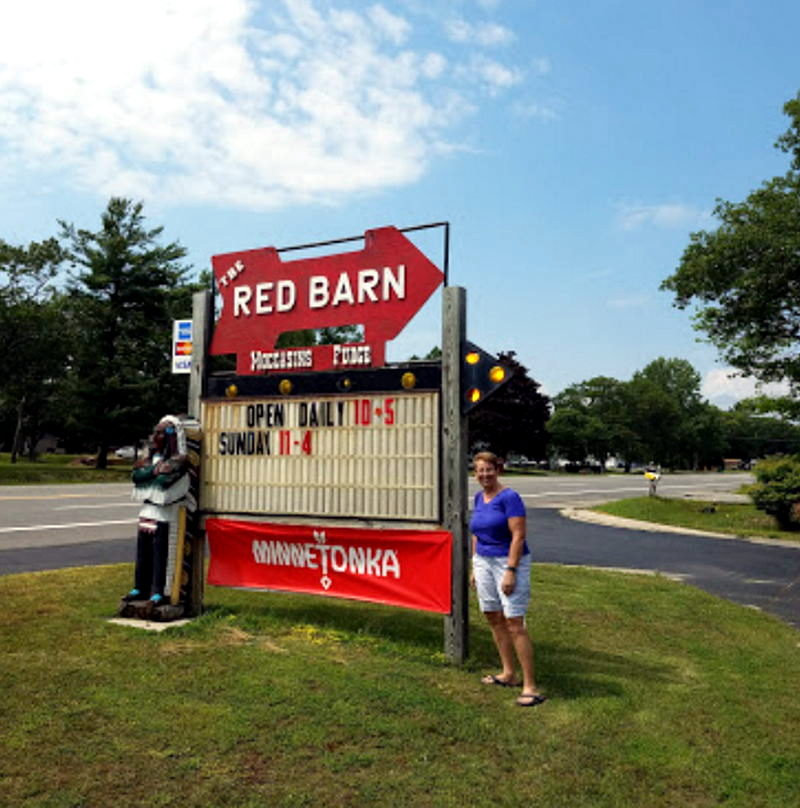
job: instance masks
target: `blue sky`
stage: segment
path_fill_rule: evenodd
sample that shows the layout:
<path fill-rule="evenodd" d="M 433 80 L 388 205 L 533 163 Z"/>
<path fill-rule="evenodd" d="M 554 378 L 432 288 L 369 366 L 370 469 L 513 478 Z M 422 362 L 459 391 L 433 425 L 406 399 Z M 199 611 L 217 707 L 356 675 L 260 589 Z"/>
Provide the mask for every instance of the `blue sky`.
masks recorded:
<path fill-rule="evenodd" d="M 424 0 L 263 0 L 142 0 L 134 5 L 91 0 L 28 0 L 5 10 L 0 35 L 0 238 L 15 244 L 55 234 L 58 218 L 92 229 L 111 194 L 143 200 L 148 221 L 185 246 L 195 269 L 207 268 L 212 254 L 272 245 L 280 247 L 359 234 L 375 226 L 451 222 L 451 283 L 467 287 L 469 338 L 490 351 L 513 349 L 548 394 L 600 374 L 625 379 L 660 355 L 686 358 L 702 374 L 704 395 L 723 406 L 753 390 L 746 380 L 730 379 L 712 347 L 698 342 L 688 313 L 676 310 L 658 284 L 675 269 L 692 230 L 712 228 L 714 199 L 740 200 L 764 180 L 786 170 L 789 160 L 771 145 L 788 126 L 781 107 L 800 90 L 800 5 L 794 0 Z M 388 350 L 397 360 L 439 344 L 439 302 L 434 299 Z M 434 261 L 442 260 L 442 234 L 435 231 L 415 240 Z"/>

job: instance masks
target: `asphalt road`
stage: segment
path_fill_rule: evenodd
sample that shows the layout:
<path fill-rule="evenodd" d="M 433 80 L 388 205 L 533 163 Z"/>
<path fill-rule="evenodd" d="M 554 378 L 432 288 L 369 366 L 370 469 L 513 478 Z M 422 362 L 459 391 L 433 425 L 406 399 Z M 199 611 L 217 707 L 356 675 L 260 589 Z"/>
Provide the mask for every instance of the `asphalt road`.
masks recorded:
<path fill-rule="evenodd" d="M 508 477 L 504 481 L 519 491 L 529 509 L 529 536 L 535 559 L 543 562 L 658 571 L 740 604 L 762 609 L 800 629 L 800 547 L 766 546 L 745 541 L 634 530 L 576 522 L 560 516 L 559 508 L 587 506 L 614 499 L 647 494 L 647 484 L 640 475 L 584 475 L 549 477 Z M 86 565 L 132 561 L 138 505 L 131 501 L 129 484 L 87 486 L 0 486 L 0 574 Z M 659 482 L 659 494 L 723 501 L 750 479 L 748 474 L 668 474 Z"/>
<path fill-rule="evenodd" d="M 131 486 L 127 484 L 105 484 L 101 485 L 0 486 L 0 574 L 96 564 L 115 563 L 132 560 L 137 515 L 140 505 L 131 500 Z"/>
<path fill-rule="evenodd" d="M 23 550 L 43 561 L 52 556 L 54 560 L 76 557 L 81 564 L 94 553 L 106 552 L 100 547 L 115 541 L 131 540 L 135 534 L 136 516 L 139 506 L 130 499 L 130 484 L 104 484 L 100 485 L 0 486 L 0 571 L 16 571 L 9 566 L 21 555 L 10 552 Z M 559 507 L 585 505 L 647 493 L 647 484 L 641 475 L 576 475 L 551 477 L 515 476 L 506 478 L 506 482 L 519 491 L 528 507 Z M 706 474 L 666 475 L 659 484 L 659 492 L 669 496 L 693 495 L 708 499 L 726 496 L 751 478 L 748 474 Z M 103 556 L 103 561 L 114 560 L 113 556 Z M 471 490 L 477 489 L 473 481 Z"/>
<path fill-rule="evenodd" d="M 648 483 L 641 474 L 619 474 L 597 475 L 583 475 L 532 476 L 518 475 L 504 477 L 503 482 L 519 491 L 528 507 L 573 507 L 594 505 L 611 500 L 648 495 Z M 688 497 L 713 501 L 727 498 L 740 487 L 754 480 L 749 473 L 710 473 L 667 474 L 658 482 L 658 494 L 669 497 Z M 471 490 L 478 490 L 474 483 Z"/>
<path fill-rule="evenodd" d="M 642 531 L 602 525 L 593 525 L 568 519 L 553 509 L 528 510 L 528 538 L 535 560 L 540 562 L 658 572 L 745 606 L 761 609 L 800 629 L 800 543 L 793 546 L 771 546 L 741 540 L 663 532 Z"/>

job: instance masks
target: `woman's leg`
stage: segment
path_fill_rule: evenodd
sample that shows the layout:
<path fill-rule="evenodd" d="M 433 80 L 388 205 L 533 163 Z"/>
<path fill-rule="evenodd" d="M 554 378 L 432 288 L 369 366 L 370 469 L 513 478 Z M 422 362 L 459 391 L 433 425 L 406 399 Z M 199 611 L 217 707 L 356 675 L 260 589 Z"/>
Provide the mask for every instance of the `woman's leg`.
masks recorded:
<path fill-rule="evenodd" d="M 533 645 L 524 622 L 524 617 L 513 617 L 511 618 L 504 618 L 507 625 L 506 631 L 520 664 L 523 675 L 523 686 L 522 695 L 534 694 L 538 693 L 535 681 Z"/>
<path fill-rule="evenodd" d="M 484 613 L 492 632 L 493 639 L 499 654 L 503 670 L 500 678 L 504 681 L 513 681 L 515 672 L 515 662 L 514 658 L 515 646 L 505 617 L 501 611 Z"/>

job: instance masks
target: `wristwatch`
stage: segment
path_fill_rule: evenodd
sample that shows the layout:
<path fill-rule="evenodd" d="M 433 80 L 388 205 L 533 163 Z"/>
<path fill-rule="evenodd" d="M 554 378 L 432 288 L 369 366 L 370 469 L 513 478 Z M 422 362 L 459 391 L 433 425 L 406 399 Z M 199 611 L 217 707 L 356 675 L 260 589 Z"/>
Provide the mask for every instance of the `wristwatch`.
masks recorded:
<path fill-rule="evenodd" d="M 505 567 L 506 572 L 507 571 L 510 571 L 516 573 L 517 571 L 517 567 L 515 566 L 509 566 L 511 565 Z"/>

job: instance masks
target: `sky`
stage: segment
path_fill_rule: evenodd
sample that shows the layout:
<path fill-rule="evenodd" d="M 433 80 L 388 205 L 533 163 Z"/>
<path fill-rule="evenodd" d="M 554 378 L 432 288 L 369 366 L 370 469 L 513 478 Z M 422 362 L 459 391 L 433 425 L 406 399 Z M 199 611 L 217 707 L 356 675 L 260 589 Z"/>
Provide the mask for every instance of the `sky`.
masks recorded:
<path fill-rule="evenodd" d="M 94 230 L 111 195 L 142 201 L 148 226 L 164 226 L 164 240 L 181 242 L 194 273 L 210 268 L 211 255 L 267 246 L 284 247 L 360 235 L 374 227 L 450 223 L 449 283 L 467 288 L 467 336 L 489 352 L 512 350 L 547 395 L 601 374 L 625 381 L 659 356 L 687 359 L 702 377 L 702 395 L 722 407 L 753 393 L 753 381 L 734 377 L 692 325 L 691 312 L 676 309 L 659 284 L 675 270 L 692 231 L 715 228 L 714 200 L 740 201 L 765 180 L 786 171 L 790 161 L 772 144 L 789 126 L 782 105 L 800 91 L 800 4 L 795 0 L 387 0 L 141 0 L 134 4 L 92 0 L 28 0 L 3 7 L 0 40 L 0 239 L 18 245 L 57 234 L 59 219 Z M 437 294 L 389 348 L 388 358 L 401 360 L 440 344 L 441 296 Z M 443 227 L 412 236 L 430 259 L 443 265 Z"/>

